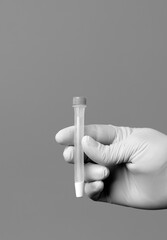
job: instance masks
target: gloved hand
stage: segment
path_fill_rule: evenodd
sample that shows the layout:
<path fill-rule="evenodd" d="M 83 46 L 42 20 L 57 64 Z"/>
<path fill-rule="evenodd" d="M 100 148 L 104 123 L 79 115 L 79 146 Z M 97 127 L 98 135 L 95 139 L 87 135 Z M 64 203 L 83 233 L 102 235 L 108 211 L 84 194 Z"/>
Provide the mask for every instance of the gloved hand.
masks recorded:
<path fill-rule="evenodd" d="M 164 134 L 152 129 L 146 128 L 140 128 L 118 127 L 111 125 L 89 125 L 85 127 L 85 135 L 82 140 L 82 144 L 85 155 L 85 192 L 92 200 L 105 202 L 143 209 L 162 209 L 167 208 L 167 136 Z M 55 137 L 57 142 L 66 146 L 63 154 L 66 161 L 72 164 L 74 148 L 73 146 L 74 126 L 60 130 Z"/>

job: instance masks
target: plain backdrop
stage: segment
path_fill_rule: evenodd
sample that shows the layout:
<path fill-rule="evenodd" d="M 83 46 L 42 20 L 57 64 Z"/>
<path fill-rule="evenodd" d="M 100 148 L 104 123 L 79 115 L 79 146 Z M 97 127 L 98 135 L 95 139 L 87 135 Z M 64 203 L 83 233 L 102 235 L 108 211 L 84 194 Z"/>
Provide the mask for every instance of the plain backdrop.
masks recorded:
<path fill-rule="evenodd" d="M 54 136 L 60 129 L 73 124 L 73 117 L 72 100 L 73 96 L 86 96 L 88 100 L 88 106 L 86 110 L 86 123 L 112 124 L 120 126 L 151 127 L 167 134 L 167 1 L 163 0 L 52 0 L 0 0 L 0 7 L 0 240 L 62 240 L 66 239 L 73 240 L 97 239 L 130 240 L 146 239 L 151 240 L 165 240 L 167 235 L 167 210 L 151 211 L 134 209 L 94 202 L 86 197 L 79 199 L 75 198 L 73 182 L 73 167 L 64 162 L 62 154 L 64 148 L 55 143 Z"/>

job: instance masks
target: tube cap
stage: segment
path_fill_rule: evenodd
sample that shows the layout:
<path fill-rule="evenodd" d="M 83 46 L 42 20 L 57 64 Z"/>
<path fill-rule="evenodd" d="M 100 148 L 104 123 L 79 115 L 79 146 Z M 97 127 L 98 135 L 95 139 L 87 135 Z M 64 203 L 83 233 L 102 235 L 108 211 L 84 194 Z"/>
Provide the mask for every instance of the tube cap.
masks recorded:
<path fill-rule="evenodd" d="M 86 97 L 73 97 L 73 106 L 78 105 L 86 105 L 87 103 L 86 104 L 87 100 L 86 102 Z"/>

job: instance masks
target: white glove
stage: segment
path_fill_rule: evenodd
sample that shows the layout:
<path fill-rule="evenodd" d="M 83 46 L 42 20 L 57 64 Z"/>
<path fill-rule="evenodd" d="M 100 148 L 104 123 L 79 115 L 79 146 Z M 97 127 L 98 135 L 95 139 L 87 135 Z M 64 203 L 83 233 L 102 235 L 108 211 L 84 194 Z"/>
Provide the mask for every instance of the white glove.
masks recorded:
<path fill-rule="evenodd" d="M 164 134 L 152 129 L 146 128 L 140 128 L 118 127 L 111 125 L 89 125 L 85 127 L 85 132 L 86 136 L 82 139 L 82 144 L 85 155 L 85 193 L 93 200 L 100 201 L 138 208 L 147 209 L 156 209 L 167 208 L 167 136 Z M 73 139 L 74 127 L 68 127 L 58 132 L 56 136 L 56 141 L 61 144 L 67 145 L 64 151 L 64 157 L 66 161 L 72 163 L 73 161 Z"/>

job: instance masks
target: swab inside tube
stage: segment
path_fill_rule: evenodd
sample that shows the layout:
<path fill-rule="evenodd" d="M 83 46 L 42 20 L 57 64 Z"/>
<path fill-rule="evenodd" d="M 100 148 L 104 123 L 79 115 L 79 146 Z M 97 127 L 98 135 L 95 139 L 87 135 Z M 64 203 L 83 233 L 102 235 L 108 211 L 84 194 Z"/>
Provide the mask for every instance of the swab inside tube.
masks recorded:
<path fill-rule="evenodd" d="M 76 197 L 81 197 L 83 196 L 84 188 L 84 154 L 82 148 L 81 141 L 84 135 L 84 124 L 85 116 L 86 98 L 84 97 L 75 97 L 73 98 L 74 116 L 74 175 L 75 189 Z"/>

